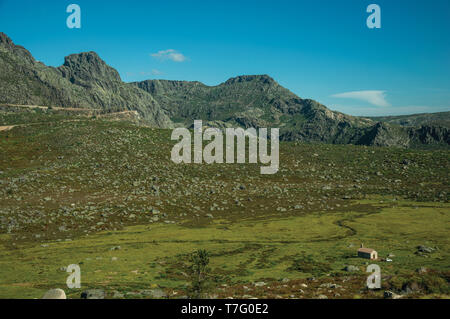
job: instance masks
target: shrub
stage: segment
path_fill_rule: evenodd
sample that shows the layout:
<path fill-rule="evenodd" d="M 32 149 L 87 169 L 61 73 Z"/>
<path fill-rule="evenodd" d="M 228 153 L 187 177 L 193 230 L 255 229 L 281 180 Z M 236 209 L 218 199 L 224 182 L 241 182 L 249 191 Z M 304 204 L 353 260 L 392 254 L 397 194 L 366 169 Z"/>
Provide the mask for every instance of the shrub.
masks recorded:
<path fill-rule="evenodd" d="M 309 256 L 304 256 L 295 258 L 289 270 L 300 271 L 298 272 L 309 273 L 315 275 L 321 275 L 325 273 L 328 273 L 331 269 L 331 267 L 329 263 L 322 262 L 315 260 L 314 260 L 312 256 L 308 255 Z"/>
<path fill-rule="evenodd" d="M 206 291 L 208 287 L 209 275 L 210 268 L 208 267 L 209 263 L 209 253 L 205 250 L 197 250 L 189 256 L 190 264 L 189 269 L 191 280 L 191 289 L 190 293 L 193 298 L 200 298 Z"/>

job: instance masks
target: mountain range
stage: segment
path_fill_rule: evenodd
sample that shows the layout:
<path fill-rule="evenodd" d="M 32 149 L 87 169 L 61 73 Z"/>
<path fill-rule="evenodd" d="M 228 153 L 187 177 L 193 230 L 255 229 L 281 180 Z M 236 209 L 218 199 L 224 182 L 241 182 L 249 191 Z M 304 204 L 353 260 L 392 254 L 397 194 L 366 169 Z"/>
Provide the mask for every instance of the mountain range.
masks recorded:
<path fill-rule="evenodd" d="M 6 34 L 0 32 L 0 103 L 7 104 L 34 105 L 101 109 L 105 112 L 115 112 L 127 110 L 135 110 L 147 125 L 160 128 L 172 128 L 178 126 L 190 127 L 195 119 L 203 120 L 205 125 L 220 127 L 279 127 L 281 140 L 293 140 L 305 142 L 319 142 L 337 144 L 352 144 L 382 146 L 413 147 L 432 146 L 448 147 L 450 143 L 450 112 L 391 117 L 357 117 L 330 110 L 325 106 L 311 99 L 303 99 L 281 86 L 268 75 L 245 75 L 232 78 L 216 86 L 208 86 L 199 82 L 159 80 L 149 80 L 140 82 L 126 83 L 122 81 L 118 72 L 107 64 L 94 52 L 85 52 L 67 56 L 62 67 L 50 67 L 34 59 L 30 52 L 23 47 L 15 44 Z"/>

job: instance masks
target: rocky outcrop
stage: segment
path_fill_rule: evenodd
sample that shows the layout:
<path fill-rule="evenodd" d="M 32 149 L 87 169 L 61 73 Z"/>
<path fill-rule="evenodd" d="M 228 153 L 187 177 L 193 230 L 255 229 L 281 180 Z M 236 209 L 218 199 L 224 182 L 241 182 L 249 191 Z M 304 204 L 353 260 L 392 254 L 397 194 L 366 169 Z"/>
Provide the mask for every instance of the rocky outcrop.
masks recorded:
<path fill-rule="evenodd" d="M 69 79 L 72 83 L 76 83 L 80 85 L 89 85 L 97 80 L 99 83 L 118 82 L 122 82 L 118 72 L 113 68 L 109 66 L 94 52 L 85 52 L 78 54 L 73 54 L 66 57 L 63 66 L 59 67 L 58 69 L 65 78 Z"/>
<path fill-rule="evenodd" d="M 450 145 L 450 129 L 445 127 L 425 125 L 415 129 L 408 129 L 409 137 L 414 144 L 436 145 L 440 144 L 445 145 Z"/>
<path fill-rule="evenodd" d="M 361 137 L 357 143 L 361 145 L 376 146 L 387 146 L 408 147 L 410 142 L 406 130 L 399 128 L 393 127 L 381 122 L 380 122 L 369 128 L 365 134 Z"/>

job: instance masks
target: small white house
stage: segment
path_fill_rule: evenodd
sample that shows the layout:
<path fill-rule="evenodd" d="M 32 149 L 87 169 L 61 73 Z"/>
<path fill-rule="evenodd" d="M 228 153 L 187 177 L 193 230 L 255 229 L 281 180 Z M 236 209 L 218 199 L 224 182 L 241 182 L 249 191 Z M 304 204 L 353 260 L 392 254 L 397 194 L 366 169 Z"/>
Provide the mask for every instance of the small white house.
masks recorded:
<path fill-rule="evenodd" d="M 374 260 L 378 259 L 378 254 L 376 250 L 369 248 L 365 248 L 363 247 L 358 249 L 358 257 Z"/>

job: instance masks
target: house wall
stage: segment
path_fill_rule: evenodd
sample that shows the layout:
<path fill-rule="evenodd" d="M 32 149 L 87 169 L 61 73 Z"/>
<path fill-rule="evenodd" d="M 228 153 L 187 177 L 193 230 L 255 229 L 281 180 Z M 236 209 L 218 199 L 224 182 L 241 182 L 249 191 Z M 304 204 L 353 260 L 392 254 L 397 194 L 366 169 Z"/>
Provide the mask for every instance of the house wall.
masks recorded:
<path fill-rule="evenodd" d="M 369 253 L 362 252 L 358 252 L 358 257 L 369 259 L 371 259 L 371 254 Z"/>

